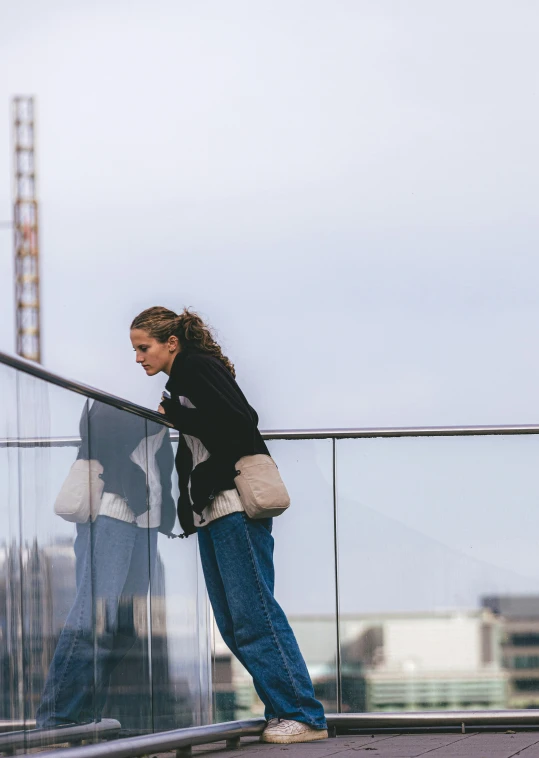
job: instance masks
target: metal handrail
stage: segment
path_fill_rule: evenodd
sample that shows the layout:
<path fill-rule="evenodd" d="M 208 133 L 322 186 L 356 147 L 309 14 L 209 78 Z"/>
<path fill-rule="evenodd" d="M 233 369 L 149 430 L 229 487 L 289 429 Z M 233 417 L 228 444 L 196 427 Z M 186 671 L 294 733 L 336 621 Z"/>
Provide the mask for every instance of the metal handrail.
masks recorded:
<path fill-rule="evenodd" d="M 411 712 L 379 712 L 327 714 L 326 717 L 329 727 L 335 727 L 339 730 L 344 731 L 355 729 L 394 729 L 400 731 L 433 727 L 444 728 L 460 728 L 508 726 L 537 726 L 539 719 L 539 709 L 500 710 L 423 711 Z"/>
<path fill-rule="evenodd" d="M 103 719 L 102 721 L 79 725 L 59 727 L 48 729 L 30 729 L 8 732 L 0 734 L 0 753 L 12 753 L 18 750 L 26 750 L 67 743 L 80 743 L 87 740 L 114 739 L 122 729 L 120 723 L 114 719 Z"/>
<path fill-rule="evenodd" d="M 539 434 L 539 424 L 514 424 L 510 425 L 447 426 L 344 428 L 274 430 L 262 430 L 262 436 L 269 440 L 304 440 L 327 439 L 418 437 L 475 436 Z M 0 364 L 6 365 L 42 380 L 92 399 L 97 400 L 150 420 L 165 424 L 162 415 L 149 409 L 90 386 L 61 376 L 47 370 L 38 364 L 0 351 Z M 52 437 L 48 438 L 8 438 L 0 440 L 0 447 L 15 446 L 75 446 L 81 443 L 79 437 Z M 175 439 L 175 431 L 171 437 Z"/>
<path fill-rule="evenodd" d="M 66 378 L 45 369 L 39 364 L 0 351 L 0 363 L 44 381 L 84 396 L 113 406 L 119 409 L 130 412 L 149 420 L 169 426 L 161 414 L 129 401 L 77 381 Z"/>
<path fill-rule="evenodd" d="M 296 440 L 372 438 L 427 437 L 476 436 L 539 434 L 539 424 L 515 424 L 512 425 L 445 426 L 395 427 L 345 428 L 301 430 L 262 430 L 262 436 L 266 439 L 277 439 Z"/>
<path fill-rule="evenodd" d="M 539 709 L 521 710 L 474 711 L 384 712 L 345 714 L 326 714 L 328 728 L 334 733 L 352 730 L 396 730 L 403 733 L 409 730 L 450 729 L 459 728 L 464 732 L 466 728 L 491 727 L 495 728 L 524 727 L 536 727 L 539 719 Z M 105 743 L 62 749 L 41 753 L 39 758 L 132 758 L 225 740 L 229 746 L 237 746 L 239 738 L 260 735 L 266 724 L 265 719 L 250 719 L 181 729 L 120 739 Z"/>
<path fill-rule="evenodd" d="M 266 725 L 266 721 L 262 719 L 251 719 L 180 729 L 133 737 L 123 738 L 109 742 L 78 747 L 63 748 L 39 754 L 45 758 L 131 758 L 176 750 L 196 745 L 206 744 L 223 740 L 228 742 L 235 741 L 244 736 L 259 736 Z"/>
<path fill-rule="evenodd" d="M 441 426 L 431 427 L 394 427 L 334 429 L 288 430 L 261 430 L 262 437 L 267 440 L 357 439 L 376 438 L 478 436 L 491 436 L 539 434 L 539 425 L 533 424 L 526 425 Z M 55 437 L 0 438 L 0 448 L 11 447 L 75 447 L 81 444 L 81 438 L 77 436 L 59 436 Z M 170 433 L 172 441 L 178 440 L 179 433 L 172 429 Z M 128 401 L 124 401 L 126 406 L 125 410 L 130 411 Z"/>

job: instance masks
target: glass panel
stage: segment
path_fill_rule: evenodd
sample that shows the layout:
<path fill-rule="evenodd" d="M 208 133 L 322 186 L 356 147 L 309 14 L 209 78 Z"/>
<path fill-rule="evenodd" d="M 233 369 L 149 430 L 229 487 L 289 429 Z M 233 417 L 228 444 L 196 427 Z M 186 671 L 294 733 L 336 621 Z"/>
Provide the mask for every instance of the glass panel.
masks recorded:
<path fill-rule="evenodd" d="M 538 707 L 539 703 L 539 668 L 535 667 L 539 646 L 539 567 L 536 538 L 539 527 L 539 481 L 535 473 L 539 449 L 539 438 L 533 435 L 511 436 L 344 440 L 338 442 L 338 494 L 342 680 L 344 703 L 349 710 L 407 710 Z"/>
<path fill-rule="evenodd" d="M 336 619 L 332 464 L 332 440 L 290 441 L 279 440 L 269 442 L 270 452 L 275 459 L 291 496 L 292 505 L 286 513 L 273 521 L 273 533 L 275 540 L 276 597 L 286 613 L 294 631 L 312 677 L 316 693 L 327 709 L 334 712 L 337 708 L 336 685 Z M 258 717 L 263 715 L 263 706 L 256 694 L 249 674 L 231 654 L 215 628 L 214 659 L 214 721 L 220 721 L 235 718 Z"/>
<path fill-rule="evenodd" d="M 2 537 L 0 541 L 0 731 L 24 726 L 23 662 L 20 565 L 19 482 L 18 448 L 4 444 L 0 448 L 0 480 L 3 484 L 3 497 L 0 503 L 0 515 L 2 522 Z M 17 401 L 17 378 L 15 369 L 0 365 L 0 436 L 4 439 L 18 438 Z"/>
<path fill-rule="evenodd" d="M 4 527 L 0 551 L 0 723 L 0 729 L 13 729 L 14 723 L 34 729 L 36 713 L 39 727 L 50 727 L 68 722 L 115 718 L 122 724 L 122 734 L 147 732 L 209 722 L 211 718 L 211 688 L 207 602 L 198 564 L 196 539 L 178 540 L 157 533 L 160 526 L 169 533 L 176 522 L 174 455 L 168 429 L 105 404 L 95 402 L 4 366 L 0 366 L 1 411 L 0 420 L 0 471 L 4 485 L 2 513 Z M 98 464 L 82 471 L 79 487 L 95 505 L 94 519 L 80 524 L 55 514 L 54 507 L 60 492 L 65 493 L 66 480 L 73 484 L 72 467 L 77 458 Z M 163 490 L 167 492 L 168 528 L 162 522 Z M 77 502 L 72 489 L 62 501 L 70 505 Z M 153 447 L 157 435 L 161 445 Z"/>
<path fill-rule="evenodd" d="M 291 441 L 279 440 L 269 442 L 270 452 L 276 461 L 291 498 L 291 508 L 274 522 L 276 582 L 276 596 L 287 614 L 312 677 L 316 694 L 328 712 L 337 712 L 337 687 L 336 654 L 337 649 L 336 616 L 332 440 L 305 440 Z"/>
<path fill-rule="evenodd" d="M 88 439 L 83 439 L 80 454 L 101 465 L 104 485 L 99 505 L 99 514 L 92 523 L 78 524 L 76 550 L 81 586 L 78 595 L 91 589 L 93 600 L 93 615 L 95 627 L 93 661 L 95 682 L 93 704 L 94 718 L 108 717 L 118 719 L 125 733 L 144 733 L 153 731 L 153 710 L 151 678 L 150 633 L 148 595 L 150 580 L 150 567 L 156 559 L 157 545 L 157 528 L 149 528 L 147 509 L 148 500 L 146 420 L 95 400 L 88 412 Z"/>
<path fill-rule="evenodd" d="M 198 587 L 197 542 L 195 535 L 185 539 L 169 538 L 167 534 L 180 534 L 181 530 L 176 518 L 177 480 L 174 464 L 176 445 L 172 446 L 168 429 L 149 423 L 151 441 L 155 434 L 165 435 L 158 453 L 162 504 L 161 528 L 162 532 L 159 536 L 159 558 L 152 577 L 151 605 L 152 609 L 152 659 L 153 663 L 155 726 L 156 730 L 171 729 L 209 723 L 209 664 L 208 655 L 209 639 L 207 625 L 207 602 L 205 594 L 201 608 Z"/>
<path fill-rule="evenodd" d="M 156 468 L 149 482 L 149 499 L 155 503 L 159 501 L 161 510 L 157 560 L 152 567 L 151 594 L 153 697 L 154 705 L 154 727 L 156 731 L 209 723 L 209 663 L 208 656 L 209 640 L 206 618 L 207 601 L 204 594 L 201 608 L 198 587 L 197 546 L 196 535 L 185 539 L 169 538 L 168 533 L 180 534 L 181 530 L 176 518 L 177 479 L 173 464 L 176 446 L 171 443 L 169 429 L 148 421 L 148 460 L 155 459 Z"/>
<path fill-rule="evenodd" d="M 50 513 L 48 509 L 50 489 L 50 447 L 46 444 L 18 447 L 19 485 L 19 507 L 21 542 L 20 563 L 22 575 L 21 599 L 22 605 L 22 626 L 21 630 L 23 657 L 24 719 L 28 722 L 35 717 L 43 686 L 43 675 L 49 657 L 50 619 L 46 602 L 48 573 L 45 567 L 42 552 L 50 534 Z M 17 380 L 18 431 L 21 438 L 49 438 L 48 387 L 46 383 L 18 371 Z"/>
<path fill-rule="evenodd" d="M 75 525 L 54 514 L 56 497 L 76 457 L 76 446 L 50 446 L 51 426 L 55 426 L 55 433 L 73 437 L 77 435 L 84 398 L 18 372 L 18 389 L 19 436 L 28 442 L 18 448 L 18 462 L 20 473 L 20 511 L 22 542 L 20 557 L 23 573 L 23 640 L 25 671 L 25 707 L 29 726 L 38 714 L 39 725 L 49 727 L 58 723 L 71 720 L 72 714 L 57 687 L 58 680 L 66 673 L 65 666 L 70 662 L 61 647 L 53 660 L 69 610 L 74 602 L 76 586 L 74 546 Z"/>

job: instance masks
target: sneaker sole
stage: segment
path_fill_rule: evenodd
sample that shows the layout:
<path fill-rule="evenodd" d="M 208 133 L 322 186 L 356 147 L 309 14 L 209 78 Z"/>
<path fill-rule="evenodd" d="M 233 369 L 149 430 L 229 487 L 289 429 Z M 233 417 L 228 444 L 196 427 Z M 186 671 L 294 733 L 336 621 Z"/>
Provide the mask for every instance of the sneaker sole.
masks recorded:
<path fill-rule="evenodd" d="M 328 738 L 328 731 L 324 729 L 320 730 L 314 730 L 294 735 L 261 735 L 261 742 L 277 744 L 283 744 L 302 743 L 326 739 Z"/>

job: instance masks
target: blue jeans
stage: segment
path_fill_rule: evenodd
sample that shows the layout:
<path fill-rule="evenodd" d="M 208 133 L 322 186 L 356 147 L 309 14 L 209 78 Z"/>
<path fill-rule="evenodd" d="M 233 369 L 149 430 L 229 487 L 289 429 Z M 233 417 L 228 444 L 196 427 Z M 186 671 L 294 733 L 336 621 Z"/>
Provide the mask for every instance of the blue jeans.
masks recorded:
<path fill-rule="evenodd" d="M 78 524 L 74 548 L 76 559 L 76 596 L 55 650 L 36 717 L 37 727 L 48 728 L 72 722 L 100 720 L 107 695 L 108 685 L 112 672 L 133 646 L 137 637 L 134 618 L 133 602 L 137 597 L 145 604 L 157 545 L 157 529 L 148 530 L 107 516 L 99 516 L 94 523 Z"/>
<path fill-rule="evenodd" d="M 233 513 L 211 522 L 198 530 L 199 550 L 208 592 L 219 630 L 226 644 L 251 675 L 257 692 L 265 707 L 265 716 L 268 720 L 275 717 L 300 721 L 319 729 L 327 728 L 322 704 L 315 698 L 312 683 L 305 663 L 285 614 L 274 597 L 274 577 L 272 523 L 271 519 L 251 520 L 243 513 Z"/>

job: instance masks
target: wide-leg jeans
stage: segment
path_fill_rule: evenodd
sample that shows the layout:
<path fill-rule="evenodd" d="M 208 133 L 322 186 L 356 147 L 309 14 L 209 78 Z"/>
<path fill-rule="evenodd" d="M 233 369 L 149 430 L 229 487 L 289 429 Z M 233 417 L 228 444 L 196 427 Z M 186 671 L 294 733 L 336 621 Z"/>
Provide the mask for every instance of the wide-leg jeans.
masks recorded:
<path fill-rule="evenodd" d="M 251 520 L 243 513 L 232 513 L 198 528 L 199 550 L 208 592 L 218 628 L 226 644 L 251 675 L 257 692 L 265 707 L 265 717 L 296 720 L 320 729 L 327 728 L 322 705 L 315 697 L 312 683 L 306 665 L 286 616 L 274 597 L 274 574 L 272 524 L 271 519 Z"/>

